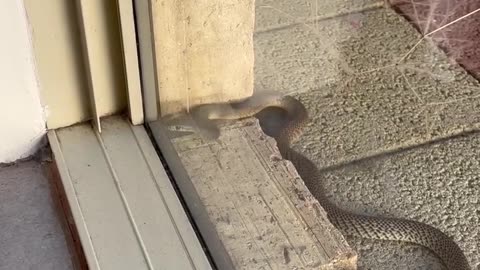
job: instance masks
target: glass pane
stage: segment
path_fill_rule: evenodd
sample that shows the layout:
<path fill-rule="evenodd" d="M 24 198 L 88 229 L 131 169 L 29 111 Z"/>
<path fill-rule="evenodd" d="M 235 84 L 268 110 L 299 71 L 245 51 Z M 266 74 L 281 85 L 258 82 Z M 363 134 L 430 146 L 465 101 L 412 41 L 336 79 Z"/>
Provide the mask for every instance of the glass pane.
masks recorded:
<path fill-rule="evenodd" d="M 252 131 L 239 129 L 239 119 L 257 117 L 264 133 L 274 138 L 283 158 L 290 159 L 307 187 L 327 213 L 330 221 L 346 238 L 351 247 L 359 254 L 358 269 L 478 269 L 480 265 L 480 207 L 479 152 L 480 66 L 480 1 L 469 0 L 257 0 L 255 4 L 254 57 L 254 96 L 246 100 L 224 104 L 188 107 L 189 114 L 165 116 L 161 121 L 167 127 L 168 135 L 188 172 L 213 171 L 210 176 L 198 180 L 217 197 L 230 182 L 215 182 L 222 169 L 211 169 L 227 167 L 237 173 L 223 177 L 232 179 L 248 170 L 264 170 L 265 164 L 252 169 L 246 162 L 258 157 L 250 152 Z M 239 191 L 235 196 L 227 198 L 225 208 L 238 210 L 243 193 Z M 218 165 L 212 165 L 209 154 L 204 156 L 195 150 L 202 147 L 217 155 Z M 222 150 L 236 144 L 243 145 L 233 154 Z M 255 215 L 241 212 L 237 215 L 255 220 Z M 243 126 L 255 125 L 255 120 L 250 119 Z M 174 157 L 164 153 L 167 162 Z M 265 241 L 257 239 L 255 243 L 261 246 Z M 415 243 L 401 244 L 397 241 Z"/>

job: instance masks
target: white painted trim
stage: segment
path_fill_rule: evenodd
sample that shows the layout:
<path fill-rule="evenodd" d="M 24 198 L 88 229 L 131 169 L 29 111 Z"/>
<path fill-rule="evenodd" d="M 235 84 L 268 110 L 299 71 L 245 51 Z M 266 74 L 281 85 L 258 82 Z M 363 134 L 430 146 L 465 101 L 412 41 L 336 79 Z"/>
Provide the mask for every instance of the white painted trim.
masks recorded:
<path fill-rule="evenodd" d="M 121 32 L 122 46 L 124 65 L 124 69 L 128 102 L 129 113 L 132 124 L 136 125 L 143 124 L 144 120 L 143 104 L 140 79 L 140 75 L 138 54 L 136 33 L 134 15 L 133 5 L 132 1 L 128 1 L 118 0 L 117 2 L 119 21 Z"/>
<path fill-rule="evenodd" d="M 44 113 L 41 104 L 36 74 L 29 28 L 23 0 L 1 1 L 0 6 L 0 31 L 4 38 L 0 45 L 0 99 L 0 163 L 12 162 L 18 159 L 27 157 L 35 152 L 44 142 L 43 138 L 46 131 Z"/>
<path fill-rule="evenodd" d="M 139 50 L 141 71 L 141 75 L 143 99 L 145 118 L 145 122 L 149 122 L 157 120 L 159 115 L 158 98 L 158 84 L 156 75 L 155 56 L 153 41 L 153 31 L 151 15 L 151 0 L 134 0 L 135 13 L 136 17 L 136 26 L 139 43 Z"/>

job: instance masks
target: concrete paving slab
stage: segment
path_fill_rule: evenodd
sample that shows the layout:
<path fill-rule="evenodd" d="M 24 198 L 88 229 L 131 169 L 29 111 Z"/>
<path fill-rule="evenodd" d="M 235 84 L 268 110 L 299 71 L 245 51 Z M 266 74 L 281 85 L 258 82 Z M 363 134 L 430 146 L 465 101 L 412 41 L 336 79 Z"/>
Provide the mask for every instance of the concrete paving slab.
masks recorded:
<path fill-rule="evenodd" d="M 312 122 L 305 134 L 316 137 L 307 147 L 306 151 L 316 155 L 323 155 L 323 166 L 328 166 L 411 145 L 461 132 L 466 129 L 477 128 L 480 118 L 479 114 L 471 113 L 480 108 L 480 84 L 459 66 L 452 64 L 441 50 L 427 42 L 421 42 L 409 56 L 395 65 L 418 41 L 421 37 L 412 26 L 392 10 L 382 8 L 357 14 L 361 23 L 354 27 L 346 16 L 320 22 L 317 26 L 296 25 L 276 31 L 256 35 L 256 91 L 275 90 L 298 97 L 306 105 Z M 310 144 L 324 147 L 322 153 L 313 153 Z"/>
<path fill-rule="evenodd" d="M 411 149 L 364 160 L 337 168 L 323 170 L 323 183 L 305 183 L 315 197 L 320 185 L 324 187 L 329 197 L 335 204 L 358 213 L 408 218 L 424 222 L 438 228 L 454 239 L 465 253 L 473 269 L 480 267 L 480 231 L 478 225 L 480 221 L 480 177 L 477 173 L 480 169 L 480 132 L 418 146 Z M 418 246 L 374 241 L 363 241 L 356 239 L 347 239 L 359 253 L 359 269 L 441 269 L 436 258 L 428 251 Z M 322 162 L 321 157 L 310 157 L 318 163 Z"/>
<path fill-rule="evenodd" d="M 40 163 L 33 161 L 28 161 L 5 167 L 0 167 L 0 270 L 13 270 L 33 269 L 44 270 L 64 270 L 73 269 L 72 263 L 60 222 L 51 197 L 48 181 Z"/>
<path fill-rule="evenodd" d="M 325 183 L 306 183 L 314 196 L 323 185 L 334 202 L 346 209 L 362 213 L 409 218 L 426 222 L 440 229 L 454 238 L 465 252 L 473 269 L 479 269 L 480 232 L 477 225 L 480 218 L 478 198 L 480 194 L 478 171 L 478 135 L 445 139 L 479 128 L 480 84 L 427 39 L 417 44 L 422 36 L 407 21 L 390 9 L 380 8 L 354 14 L 342 15 L 315 22 L 297 23 L 256 33 L 256 90 L 275 90 L 298 97 L 308 109 L 311 120 L 301 140 L 294 146 L 311 158 L 324 171 Z M 348 239 L 360 253 L 359 269 L 442 269 L 434 255 L 420 247 L 410 245 L 353 239 Z M 351 164 L 356 160 L 366 161 Z"/>

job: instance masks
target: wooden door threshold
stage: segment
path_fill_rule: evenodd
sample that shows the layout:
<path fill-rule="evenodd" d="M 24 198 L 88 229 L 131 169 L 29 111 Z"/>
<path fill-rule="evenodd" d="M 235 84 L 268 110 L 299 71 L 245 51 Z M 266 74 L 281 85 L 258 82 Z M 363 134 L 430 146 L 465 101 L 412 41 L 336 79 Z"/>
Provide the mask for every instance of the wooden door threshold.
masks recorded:
<path fill-rule="evenodd" d="M 356 269 L 357 255 L 348 245 L 339 231 L 330 223 L 324 210 L 307 188 L 291 162 L 282 159 L 274 140 L 263 133 L 257 120 L 251 119 L 221 128 L 219 138 L 215 140 L 204 139 L 197 132 L 177 137 L 177 132 L 170 130 L 159 121 L 148 124 L 155 141 L 159 147 L 201 234 L 214 237 L 203 237 L 213 259 L 220 269 Z"/>

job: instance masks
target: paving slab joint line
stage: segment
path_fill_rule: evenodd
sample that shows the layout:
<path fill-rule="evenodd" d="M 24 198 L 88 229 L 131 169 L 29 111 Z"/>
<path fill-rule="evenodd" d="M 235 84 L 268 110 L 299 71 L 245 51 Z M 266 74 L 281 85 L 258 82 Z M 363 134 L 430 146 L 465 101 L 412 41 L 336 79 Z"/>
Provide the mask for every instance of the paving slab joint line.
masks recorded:
<path fill-rule="evenodd" d="M 342 12 L 326 14 L 321 16 L 317 16 L 300 21 L 295 21 L 291 23 L 282 24 L 275 26 L 261 29 L 254 31 L 254 35 L 265 33 L 273 32 L 274 31 L 287 29 L 293 27 L 304 24 L 312 23 L 316 23 L 333 19 L 346 16 L 353 14 L 365 12 L 385 8 L 385 3 L 382 1 L 367 5 L 361 8 L 354 9 Z M 271 8 L 268 6 L 259 6 L 256 8 Z M 291 15 L 285 14 L 289 17 L 293 17 Z"/>
<path fill-rule="evenodd" d="M 408 145 L 399 145 L 376 152 L 371 153 L 351 160 L 343 160 L 335 164 L 319 168 L 319 172 L 327 172 L 337 170 L 343 167 L 345 167 L 366 161 L 367 160 L 373 160 L 382 158 L 405 152 L 412 150 L 417 149 L 430 145 L 442 143 L 453 139 L 474 134 L 480 132 L 480 128 L 465 128 L 465 129 L 440 136 L 419 143 Z"/>

